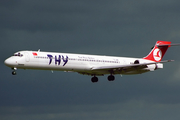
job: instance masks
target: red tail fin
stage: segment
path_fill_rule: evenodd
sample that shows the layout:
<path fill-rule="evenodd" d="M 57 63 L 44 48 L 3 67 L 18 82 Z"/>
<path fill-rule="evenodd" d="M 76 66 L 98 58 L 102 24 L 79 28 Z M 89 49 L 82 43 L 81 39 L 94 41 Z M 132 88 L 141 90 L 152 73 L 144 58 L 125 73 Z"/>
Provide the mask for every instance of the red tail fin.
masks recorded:
<path fill-rule="evenodd" d="M 169 47 L 172 46 L 170 44 L 172 43 L 168 41 L 157 41 L 154 47 L 149 54 L 145 57 L 143 59 L 151 60 L 157 62 L 161 61 L 161 60 Z"/>

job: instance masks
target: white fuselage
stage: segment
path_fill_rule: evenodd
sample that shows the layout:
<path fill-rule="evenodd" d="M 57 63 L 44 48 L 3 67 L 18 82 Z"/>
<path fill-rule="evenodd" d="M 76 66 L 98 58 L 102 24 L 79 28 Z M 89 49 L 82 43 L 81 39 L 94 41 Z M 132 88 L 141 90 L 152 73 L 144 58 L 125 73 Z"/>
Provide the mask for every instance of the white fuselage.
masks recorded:
<path fill-rule="evenodd" d="M 135 64 L 135 61 L 138 61 L 140 63 L 147 63 L 152 61 L 140 58 L 134 58 L 120 57 L 106 56 L 94 55 L 78 54 L 62 53 L 50 52 L 30 51 L 21 51 L 16 53 L 15 54 L 15 55 L 5 60 L 5 64 L 10 67 L 12 68 L 29 69 L 51 70 L 68 71 L 77 72 L 82 74 L 91 75 L 97 75 L 112 74 L 109 70 L 103 69 L 95 69 L 95 70 L 92 68 L 104 67 L 102 66 L 110 67 L 122 65 L 128 65 Z M 147 68 L 139 69 L 134 68 L 127 71 L 127 67 L 124 69 L 115 70 L 113 74 L 138 74 L 150 71 L 152 71 L 158 68 L 163 68 L 162 63 L 158 63 L 156 64 L 147 65 Z"/>

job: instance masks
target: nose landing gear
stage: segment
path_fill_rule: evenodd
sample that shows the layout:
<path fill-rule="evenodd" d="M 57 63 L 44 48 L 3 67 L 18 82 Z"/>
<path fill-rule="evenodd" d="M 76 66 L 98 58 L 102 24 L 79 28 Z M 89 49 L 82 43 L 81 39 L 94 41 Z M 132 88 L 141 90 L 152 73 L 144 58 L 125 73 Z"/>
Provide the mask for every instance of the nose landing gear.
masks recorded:
<path fill-rule="evenodd" d="M 16 71 L 12 71 L 12 75 L 16 75 Z"/>
<path fill-rule="evenodd" d="M 12 75 L 16 75 L 16 72 L 17 68 L 12 68 L 13 72 L 12 70 Z"/>

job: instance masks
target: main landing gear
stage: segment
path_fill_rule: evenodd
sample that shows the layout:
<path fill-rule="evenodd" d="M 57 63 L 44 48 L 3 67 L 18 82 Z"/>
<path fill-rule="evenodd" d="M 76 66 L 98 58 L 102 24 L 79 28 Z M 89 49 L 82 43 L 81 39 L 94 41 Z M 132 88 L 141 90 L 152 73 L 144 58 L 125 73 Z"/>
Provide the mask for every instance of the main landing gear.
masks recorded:
<path fill-rule="evenodd" d="M 114 81 L 115 79 L 116 78 L 112 75 L 109 75 L 108 78 L 109 81 Z"/>
<path fill-rule="evenodd" d="M 107 77 L 108 81 L 114 81 L 115 79 L 116 78 L 112 75 L 110 75 Z M 95 76 L 91 78 L 91 80 L 93 83 L 98 82 L 98 77 Z"/>
<path fill-rule="evenodd" d="M 13 72 L 12 70 L 12 75 L 16 75 L 17 73 L 16 72 L 17 68 L 12 68 Z"/>
<path fill-rule="evenodd" d="M 91 78 L 91 80 L 93 83 L 98 82 L 98 77 L 95 76 Z"/>

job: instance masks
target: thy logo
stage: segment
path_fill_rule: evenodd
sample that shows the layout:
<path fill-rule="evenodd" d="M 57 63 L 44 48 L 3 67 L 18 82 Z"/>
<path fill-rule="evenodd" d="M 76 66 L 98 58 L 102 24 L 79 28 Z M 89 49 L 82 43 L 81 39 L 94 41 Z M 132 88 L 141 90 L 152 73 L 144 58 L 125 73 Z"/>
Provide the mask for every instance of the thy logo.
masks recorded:
<path fill-rule="evenodd" d="M 160 61 L 162 57 L 162 53 L 160 49 L 156 48 L 153 53 L 153 56 L 156 61 Z"/>

